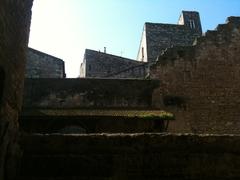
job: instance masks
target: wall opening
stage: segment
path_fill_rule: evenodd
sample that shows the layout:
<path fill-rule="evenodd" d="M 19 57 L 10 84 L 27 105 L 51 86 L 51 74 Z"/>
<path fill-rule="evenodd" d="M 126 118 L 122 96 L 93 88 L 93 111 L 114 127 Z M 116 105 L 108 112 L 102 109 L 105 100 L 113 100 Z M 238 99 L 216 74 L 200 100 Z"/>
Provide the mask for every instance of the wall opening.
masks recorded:
<path fill-rule="evenodd" d="M 2 102 L 3 95 L 4 89 L 4 85 L 5 75 L 4 71 L 2 67 L 0 67 L 0 105 Z"/>
<path fill-rule="evenodd" d="M 142 47 L 142 61 L 144 61 L 144 47 Z"/>
<path fill-rule="evenodd" d="M 195 29 L 196 28 L 194 20 L 189 20 L 190 27 L 191 29 Z"/>

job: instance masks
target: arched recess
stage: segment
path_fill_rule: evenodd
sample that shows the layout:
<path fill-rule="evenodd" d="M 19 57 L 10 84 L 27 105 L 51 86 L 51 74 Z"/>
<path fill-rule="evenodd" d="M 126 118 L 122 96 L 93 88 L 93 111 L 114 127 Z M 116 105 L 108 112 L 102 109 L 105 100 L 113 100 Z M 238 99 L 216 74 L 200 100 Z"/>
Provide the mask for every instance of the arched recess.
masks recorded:
<path fill-rule="evenodd" d="M 2 101 L 4 89 L 5 74 L 5 73 L 2 67 L 0 65 L 0 103 L 1 105 Z"/>

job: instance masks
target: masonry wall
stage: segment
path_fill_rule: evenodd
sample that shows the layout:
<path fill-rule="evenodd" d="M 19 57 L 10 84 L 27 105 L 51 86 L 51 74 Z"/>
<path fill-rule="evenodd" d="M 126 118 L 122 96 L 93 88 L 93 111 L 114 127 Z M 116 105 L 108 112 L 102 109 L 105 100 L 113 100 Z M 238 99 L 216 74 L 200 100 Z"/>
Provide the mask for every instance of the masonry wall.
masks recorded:
<path fill-rule="evenodd" d="M 141 65 L 142 63 L 137 61 L 113 55 L 95 51 L 86 49 L 88 50 L 85 51 L 85 55 L 83 63 L 81 66 L 81 70 L 80 77 L 99 78 L 110 77 L 114 74 L 135 66 Z M 125 78 L 128 78 L 126 74 Z"/>
<path fill-rule="evenodd" d="M 176 116 L 176 121 L 169 126 L 169 132 L 183 132 L 206 133 L 240 133 L 240 108 L 239 104 L 240 88 L 240 81 L 239 77 L 240 69 L 240 17 L 228 17 L 227 24 L 219 25 L 216 30 L 207 32 L 205 36 L 198 39 L 195 47 L 177 47 L 169 49 L 159 58 L 157 63 L 151 67 L 151 77 L 161 80 L 161 87 L 155 91 L 153 97 L 153 102 L 156 107 L 162 108 L 173 112 Z"/>
<path fill-rule="evenodd" d="M 29 48 L 27 54 L 26 70 L 25 77 L 28 78 L 62 78 L 66 77 L 65 70 L 65 66 L 64 61 L 60 59 L 50 55 L 31 48 Z"/>
<path fill-rule="evenodd" d="M 148 71 L 149 66 L 148 63 L 145 63 L 143 64 L 131 67 L 116 73 L 111 74 L 106 77 L 111 78 L 118 78 L 116 79 L 123 78 L 128 78 L 141 79 L 145 79 L 147 77 L 149 70 Z"/>
<path fill-rule="evenodd" d="M 151 108 L 152 95 L 153 89 L 159 85 L 159 81 L 143 80 L 134 80 L 100 79 L 82 79 L 25 79 L 24 100 L 24 108 Z"/>
<path fill-rule="evenodd" d="M 21 108 L 24 74 L 24 69 L 26 57 L 28 38 L 30 27 L 32 0 L 1 0 L 0 3 L 0 64 L 0 180 L 13 179 L 16 174 L 17 159 L 20 157 L 21 153 L 18 143 L 18 114 Z"/>
<path fill-rule="evenodd" d="M 142 134 L 97 134 L 90 135 L 69 136 L 55 135 L 37 135 L 24 137 L 22 140 L 22 145 L 24 152 L 22 163 L 22 168 L 19 175 L 20 179 L 28 179 L 36 177 L 39 179 L 49 179 L 53 177 L 61 179 L 89 179 L 93 180 L 106 179 L 120 180 L 135 179 L 144 180 L 148 179 L 153 180 L 167 180 L 171 179 L 178 180 L 212 180 L 216 179 L 221 180 L 236 179 L 240 179 L 240 173 L 239 169 L 240 163 L 240 136 L 234 136 L 190 135 Z"/>
<path fill-rule="evenodd" d="M 155 62 L 158 56 L 166 50 L 166 48 L 169 48 L 173 46 L 191 46 L 196 38 L 202 36 L 202 32 L 200 16 L 198 12 L 194 11 L 182 11 L 179 19 L 178 24 L 173 24 L 153 23 L 147 22 L 144 26 L 142 36 L 140 43 L 137 59 L 138 61 L 151 62 L 149 63 Z"/>
<path fill-rule="evenodd" d="M 147 23 L 145 24 L 146 32 L 147 43 L 145 48 L 147 48 L 147 56 L 148 62 L 152 62 L 156 61 L 157 57 L 162 53 L 168 48 L 174 46 L 191 46 L 196 38 L 202 35 L 200 33 L 193 30 L 186 26 L 182 25 L 164 24 L 151 23 Z"/>

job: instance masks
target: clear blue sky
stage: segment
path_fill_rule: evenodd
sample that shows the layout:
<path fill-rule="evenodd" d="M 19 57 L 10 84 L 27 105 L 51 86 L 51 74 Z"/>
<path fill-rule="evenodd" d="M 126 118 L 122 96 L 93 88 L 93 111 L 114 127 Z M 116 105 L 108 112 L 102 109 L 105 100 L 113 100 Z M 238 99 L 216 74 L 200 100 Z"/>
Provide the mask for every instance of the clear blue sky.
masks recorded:
<path fill-rule="evenodd" d="M 182 10 L 191 10 L 198 11 L 201 17 L 202 25 L 204 33 L 208 29 L 214 29 L 217 25 L 224 22 L 228 16 L 240 16 L 240 0 L 34 0 L 32 22 L 30 35 L 29 46 L 36 49 L 58 57 L 65 61 L 67 77 L 77 77 L 79 73 L 79 68 L 84 56 L 85 48 L 103 51 L 103 47 L 107 47 L 108 53 L 126 57 L 136 59 L 143 26 L 145 22 L 166 23 L 176 24 Z"/>

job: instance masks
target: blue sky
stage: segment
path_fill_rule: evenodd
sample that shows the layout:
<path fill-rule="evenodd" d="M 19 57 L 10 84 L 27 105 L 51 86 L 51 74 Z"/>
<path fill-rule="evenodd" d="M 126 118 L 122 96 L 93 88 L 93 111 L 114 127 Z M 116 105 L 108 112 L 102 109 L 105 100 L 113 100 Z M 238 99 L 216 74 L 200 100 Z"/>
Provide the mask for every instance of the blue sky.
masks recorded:
<path fill-rule="evenodd" d="M 127 57 L 132 59 L 136 59 L 143 26 L 145 22 L 166 23 L 176 24 L 182 10 L 190 10 L 199 11 L 204 32 L 208 29 L 214 29 L 217 25 L 224 22 L 228 16 L 240 16 L 240 0 L 34 0 L 31 30 L 30 35 L 29 46 L 38 50 L 51 54 L 64 60 L 65 62 L 67 77 L 77 77 L 79 74 L 79 68 L 84 56 L 85 48 L 103 51 L 104 47 L 107 47 L 107 53 Z"/>

